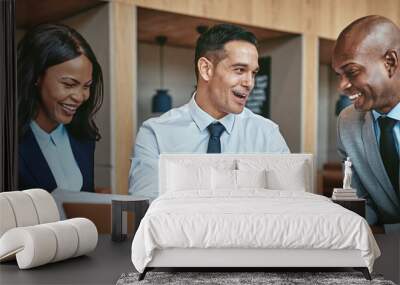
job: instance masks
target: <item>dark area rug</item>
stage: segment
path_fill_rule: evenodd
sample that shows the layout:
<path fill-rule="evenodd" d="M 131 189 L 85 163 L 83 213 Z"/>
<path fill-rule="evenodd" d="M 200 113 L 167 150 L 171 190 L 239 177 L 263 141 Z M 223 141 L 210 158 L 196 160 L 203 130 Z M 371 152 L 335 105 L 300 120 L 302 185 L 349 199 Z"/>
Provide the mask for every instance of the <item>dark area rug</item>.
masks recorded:
<path fill-rule="evenodd" d="M 395 285 L 393 281 L 384 280 L 382 276 L 372 274 L 373 281 L 366 280 L 361 272 L 151 272 L 147 273 L 144 280 L 138 281 L 139 273 L 130 273 L 122 274 L 116 285 L 126 285 L 141 284 L 139 285 L 154 284 L 160 285 L 167 284 L 176 285 L 197 284 L 230 285 L 235 284 L 239 285 L 254 284 L 280 284 L 284 285 L 301 284 L 318 284 L 331 285 L 364 284 Z"/>

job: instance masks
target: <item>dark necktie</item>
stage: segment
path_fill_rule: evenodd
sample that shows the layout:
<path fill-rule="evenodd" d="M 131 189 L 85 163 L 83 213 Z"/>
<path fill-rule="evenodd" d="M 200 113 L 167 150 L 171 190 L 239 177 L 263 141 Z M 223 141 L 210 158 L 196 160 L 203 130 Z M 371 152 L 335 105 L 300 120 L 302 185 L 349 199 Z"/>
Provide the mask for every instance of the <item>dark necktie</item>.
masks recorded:
<path fill-rule="evenodd" d="M 398 192 L 399 190 L 399 157 L 396 148 L 394 134 L 393 130 L 395 123 L 396 125 L 397 120 L 387 117 L 380 116 L 378 120 L 379 120 L 379 124 L 381 133 L 380 138 L 380 151 L 383 162 L 387 173 L 394 188 Z"/>
<path fill-rule="evenodd" d="M 225 128 L 221 123 L 217 122 L 218 123 L 213 123 L 208 126 L 207 128 L 210 134 L 210 137 L 207 150 L 207 153 L 221 153 L 221 147 L 220 138 Z"/>

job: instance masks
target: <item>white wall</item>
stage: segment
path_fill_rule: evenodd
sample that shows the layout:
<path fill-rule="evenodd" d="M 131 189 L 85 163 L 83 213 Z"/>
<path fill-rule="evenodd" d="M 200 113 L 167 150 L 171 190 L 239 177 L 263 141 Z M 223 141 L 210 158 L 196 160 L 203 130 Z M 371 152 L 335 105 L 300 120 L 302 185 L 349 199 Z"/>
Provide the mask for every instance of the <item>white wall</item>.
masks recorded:
<path fill-rule="evenodd" d="M 270 111 L 271 119 L 279 125 L 280 130 L 290 149 L 294 153 L 300 152 L 301 146 L 301 72 L 301 45 L 301 36 L 295 36 L 295 37 L 276 39 L 264 42 L 259 45 L 260 56 L 271 56 L 271 90 Z"/>
<path fill-rule="evenodd" d="M 194 50 L 190 49 L 164 46 L 164 88 L 169 90 L 169 93 L 172 97 L 172 101 L 173 107 L 177 107 L 187 103 L 190 99 L 196 83 L 194 69 Z M 151 107 L 152 98 L 155 93 L 156 89 L 160 88 L 160 81 L 159 46 L 155 44 L 138 43 L 138 48 L 138 108 L 137 115 L 139 128 L 144 121 L 152 116 Z"/>

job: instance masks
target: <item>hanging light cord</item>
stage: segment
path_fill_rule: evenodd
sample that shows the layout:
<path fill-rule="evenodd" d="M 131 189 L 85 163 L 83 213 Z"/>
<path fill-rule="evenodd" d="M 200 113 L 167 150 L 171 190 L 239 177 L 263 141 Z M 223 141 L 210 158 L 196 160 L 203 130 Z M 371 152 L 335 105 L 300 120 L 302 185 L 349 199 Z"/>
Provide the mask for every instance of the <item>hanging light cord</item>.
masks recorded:
<path fill-rule="evenodd" d="M 156 42 L 159 44 L 160 48 L 160 88 L 163 89 L 164 89 L 164 51 L 164 46 L 167 40 L 167 37 L 161 35 L 156 37 Z"/>
<path fill-rule="evenodd" d="M 164 77 L 163 79 L 164 71 L 164 58 L 163 47 L 164 49 L 163 45 L 160 45 L 160 88 L 163 89 L 164 89 Z"/>

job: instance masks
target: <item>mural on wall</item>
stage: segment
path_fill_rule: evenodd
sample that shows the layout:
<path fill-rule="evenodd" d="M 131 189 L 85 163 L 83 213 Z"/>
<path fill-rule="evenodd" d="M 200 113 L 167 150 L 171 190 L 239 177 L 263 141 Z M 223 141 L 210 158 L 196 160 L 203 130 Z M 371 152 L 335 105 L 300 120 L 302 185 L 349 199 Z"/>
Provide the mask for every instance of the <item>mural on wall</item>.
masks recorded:
<path fill-rule="evenodd" d="M 247 102 L 246 103 L 246 107 L 250 109 L 253 112 L 262 116 L 266 118 L 270 118 L 270 96 L 271 62 L 271 57 L 267 56 L 268 57 L 259 57 L 259 71 L 256 76 L 255 81 L 255 85 Z"/>

